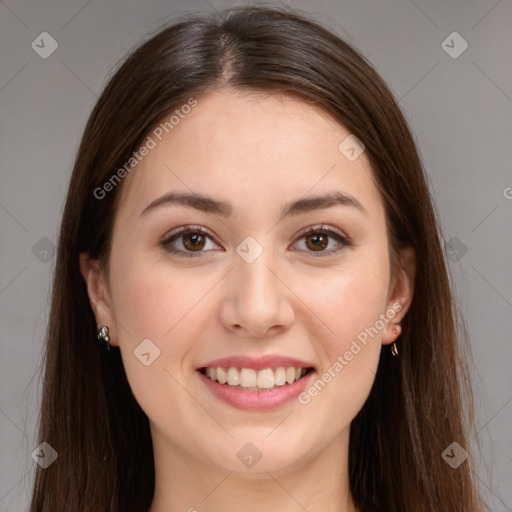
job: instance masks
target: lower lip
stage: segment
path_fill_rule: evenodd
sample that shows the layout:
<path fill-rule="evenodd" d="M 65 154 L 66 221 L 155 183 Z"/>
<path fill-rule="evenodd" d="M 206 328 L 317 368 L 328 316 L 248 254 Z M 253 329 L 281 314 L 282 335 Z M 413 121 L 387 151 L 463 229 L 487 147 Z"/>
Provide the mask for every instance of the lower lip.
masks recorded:
<path fill-rule="evenodd" d="M 267 391 L 245 391 L 234 388 L 226 384 L 222 384 L 207 377 L 199 371 L 198 372 L 201 378 L 211 392 L 219 399 L 235 408 L 249 410 L 265 410 L 277 408 L 297 397 L 305 388 L 312 377 L 315 373 L 314 369 L 297 381 L 292 384 L 286 385 Z"/>

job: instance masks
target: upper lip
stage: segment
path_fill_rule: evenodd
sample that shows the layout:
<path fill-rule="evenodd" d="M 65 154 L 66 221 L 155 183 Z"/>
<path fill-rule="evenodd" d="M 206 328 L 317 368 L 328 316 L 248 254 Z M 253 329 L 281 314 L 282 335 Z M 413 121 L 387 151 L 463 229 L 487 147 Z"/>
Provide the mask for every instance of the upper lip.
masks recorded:
<path fill-rule="evenodd" d="M 216 359 L 208 362 L 196 368 L 197 370 L 208 367 L 230 367 L 259 369 L 284 367 L 313 368 L 312 364 L 290 357 L 278 355 L 268 355 L 257 358 L 249 357 L 251 356 L 240 355 Z"/>

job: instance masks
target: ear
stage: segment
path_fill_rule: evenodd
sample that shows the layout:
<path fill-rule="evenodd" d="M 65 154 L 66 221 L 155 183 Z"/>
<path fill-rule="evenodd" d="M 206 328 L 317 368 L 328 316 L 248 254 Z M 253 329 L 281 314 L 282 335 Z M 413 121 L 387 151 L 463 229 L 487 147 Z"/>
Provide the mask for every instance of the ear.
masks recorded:
<path fill-rule="evenodd" d="M 110 345 L 117 345 L 117 336 L 115 318 L 107 282 L 104 272 L 97 260 L 93 260 L 87 252 L 81 252 L 79 256 L 80 271 L 86 284 L 89 300 L 94 313 L 98 329 L 105 325 L 109 326 Z"/>
<path fill-rule="evenodd" d="M 416 255 L 413 247 L 408 246 L 400 249 L 398 257 L 397 267 L 394 271 L 390 285 L 386 310 L 386 315 L 390 319 L 385 328 L 382 334 L 382 343 L 386 345 L 394 342 L 397 337 L 392 331 L 394 325 L 402 321 L 410 307 L 413 298 L 416 269 Z M 393 319 L 390 317 L 394 311 Z"/>

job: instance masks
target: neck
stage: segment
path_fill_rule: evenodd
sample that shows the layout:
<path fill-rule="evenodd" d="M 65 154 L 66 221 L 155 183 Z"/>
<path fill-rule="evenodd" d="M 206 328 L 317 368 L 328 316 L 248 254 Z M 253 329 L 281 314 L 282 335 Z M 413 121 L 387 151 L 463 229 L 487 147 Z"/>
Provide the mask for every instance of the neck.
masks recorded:
<path fill-rule="evenodd" d="M 155 463 L 155 489 L 154 496 L 149 512 L 225 512 L 238 509 L 243 505 L 244 512 L 258 512 L 262 510 L 279 510 L 285 512 L 358 512 L 350 495 L 348 471 L 348 451 L 349 429 L 347 428 L 321 450 L 308 460 L 295 461 L 286 468 L 266 470 L 264 464 L 260 464 L 260 471 L 255 471 L 257 465 L 247 472 L 231 471 L 221 467 L 208 460 L 199 460 L 172 442 L 152 426 L 152 434 Z"/>

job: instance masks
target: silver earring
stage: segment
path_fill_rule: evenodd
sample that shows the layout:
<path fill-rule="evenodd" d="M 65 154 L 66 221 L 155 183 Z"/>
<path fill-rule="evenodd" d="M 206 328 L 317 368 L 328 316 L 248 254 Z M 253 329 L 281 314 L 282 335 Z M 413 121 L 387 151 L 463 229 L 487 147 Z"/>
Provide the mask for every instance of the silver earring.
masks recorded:
<path fill-rule="evenodd" d="M 107 325 L 104 325 L 98 330 L 97 339 L 104 344 L 107 348 L 107 350 L 110 350 L 110 343 L 109 345 L 110 340 L 109 333 L 109 329 Z"/>

